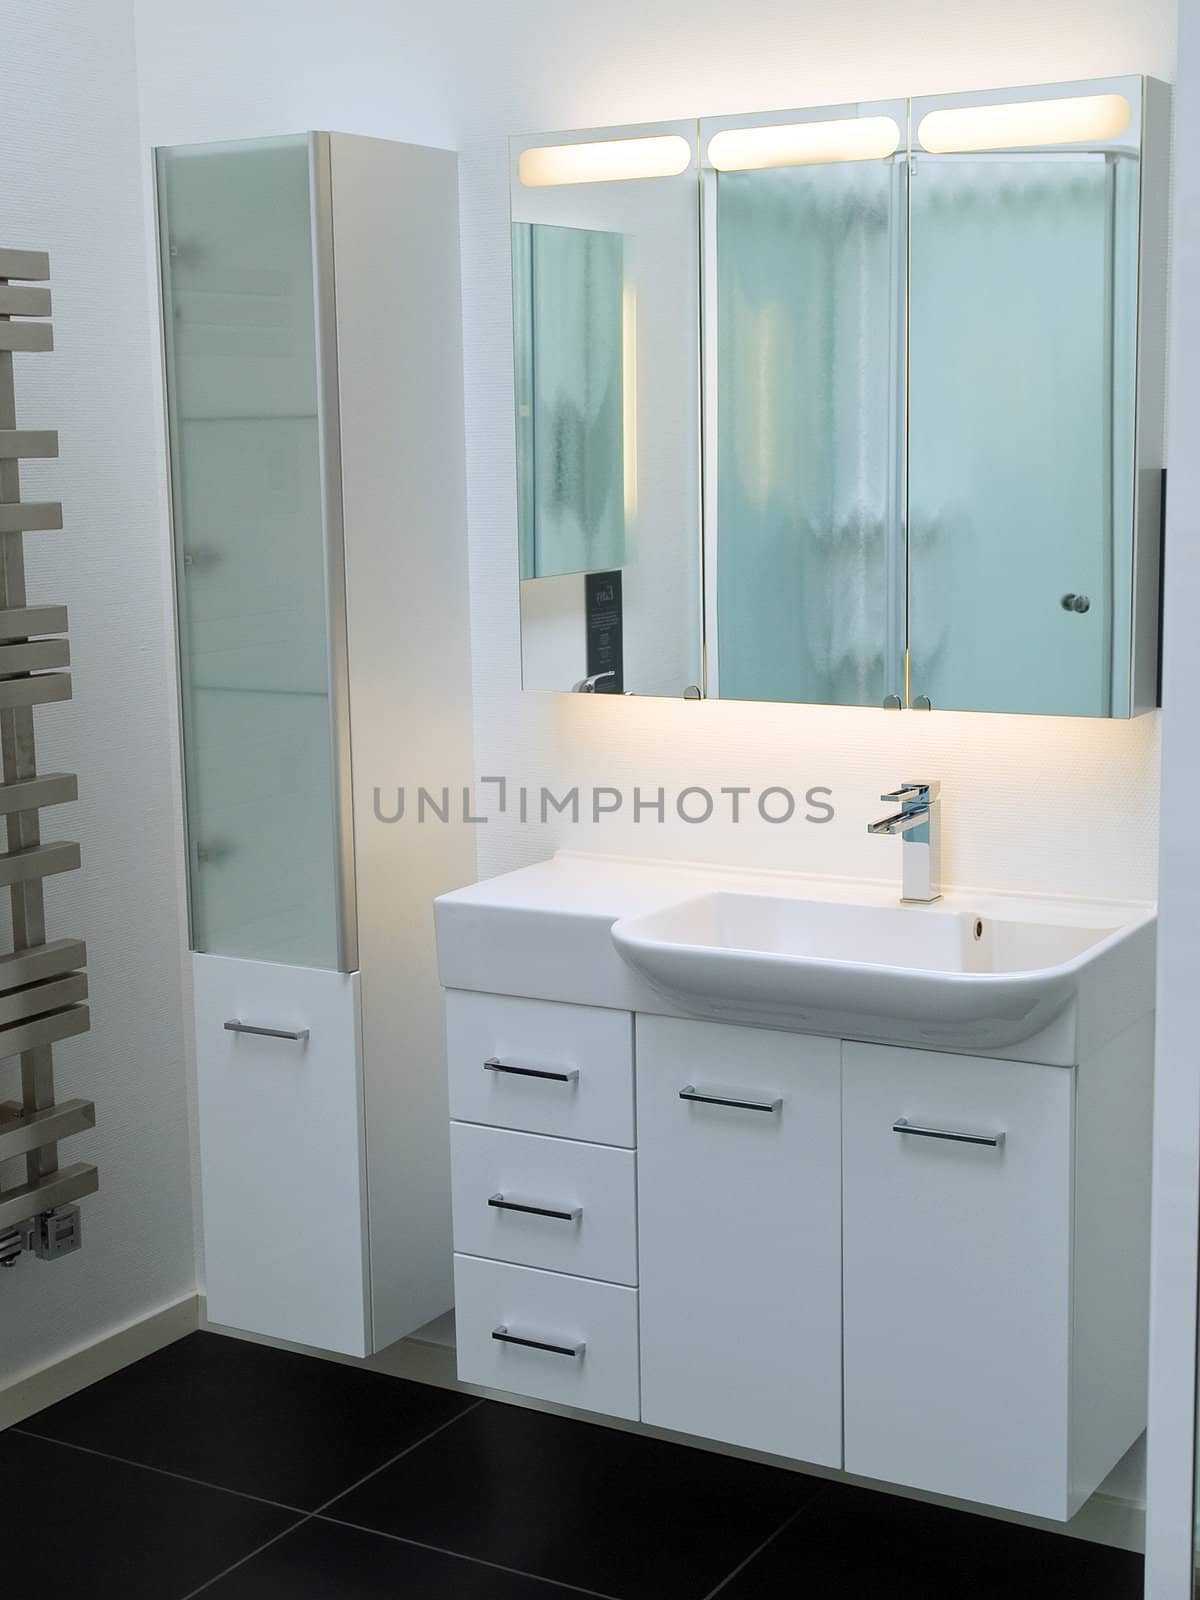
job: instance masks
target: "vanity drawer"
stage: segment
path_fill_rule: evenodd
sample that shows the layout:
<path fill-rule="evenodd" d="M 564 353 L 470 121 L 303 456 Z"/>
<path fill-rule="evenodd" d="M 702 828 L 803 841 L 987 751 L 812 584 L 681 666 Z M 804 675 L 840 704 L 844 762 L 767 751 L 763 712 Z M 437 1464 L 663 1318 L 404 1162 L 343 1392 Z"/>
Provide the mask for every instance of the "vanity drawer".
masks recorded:
<path fill-rule="evenodd" d="M 451 1124 L 454 1249 L 469 1254 L 629 1285 L 637 1283 L 635 1155 L 634 1151 L 464 1123 Z"/>
<path fill-rule="evenodd" d="M 633 1026 L 629 1012 L 465 991 L 449 991 L 446 996 L 450 1110 L 453 1119 L 632 1148 L 634 1143 Z"/>
<path fill-rule="evenodd" d="M 455 1258 L 455 1287 L 458 1375 L 461 1381 L 636 1421 L 639 1415 L 637 1290 L 630 1288 L 457 1254 Z"/>

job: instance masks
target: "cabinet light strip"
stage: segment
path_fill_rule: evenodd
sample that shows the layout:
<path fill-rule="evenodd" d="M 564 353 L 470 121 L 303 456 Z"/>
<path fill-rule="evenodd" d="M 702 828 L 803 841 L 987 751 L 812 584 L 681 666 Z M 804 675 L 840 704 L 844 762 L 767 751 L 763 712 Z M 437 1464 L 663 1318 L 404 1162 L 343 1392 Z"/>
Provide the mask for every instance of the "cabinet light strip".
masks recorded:
<path fill-rule="evenodd" d="M 543 187 L 585 183 L 679 176 L 693 164 L 692 147 L 686 138 L 676 134 L 558 145 L 532 147 L 523 151 L 519 159 L 519 179 L 524 187 Z"/>
<path fill-rule="evenodd" d="M 740 171 L 767 168 L 881 159 L 894 155 L 901 143 L 901 128 L 891 116 L 868 117 L 724 129 L 713 136 L 708 145 L 708 162 L 719 171 Z"/>
<path fill-rule="evenodd" d="M 1121 93 L 942 109 L 929 112 L 920 120 L 918 139 L 925 151 L 941 154 L 1113 140 L 1125 131 L 1133 117 L 1130 102 Z"/>

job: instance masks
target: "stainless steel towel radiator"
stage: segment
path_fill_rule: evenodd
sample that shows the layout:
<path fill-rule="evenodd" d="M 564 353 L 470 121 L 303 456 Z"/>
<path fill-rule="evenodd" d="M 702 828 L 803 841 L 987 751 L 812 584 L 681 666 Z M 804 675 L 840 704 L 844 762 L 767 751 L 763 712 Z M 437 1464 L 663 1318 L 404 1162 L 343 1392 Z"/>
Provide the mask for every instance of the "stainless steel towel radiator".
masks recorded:
<path fill-rule="evenodd" d="M 49 352 L 53 346 L 52 326 L 47 319 L 51 308 L 48 255 L 40 252 L 0 248 L 0 764 L 0 810 L 6 829 L 5 849 L 0 852 L 0 888 L 10 890 L 12 952 L 0 954 L 0 1075 L 19 1059 L 20 1101 L 0 1101 L 0 1266 L 12 1266 L 23 1250 L 48 1260 L 79 1247 L 81 1236 L 77 1200 L 97 1190 L 97 1168 L 87 1164 L 59 1166 L 58 1141 L 95 1125 L 94 1104 L 80 1099 L 55 1101 L 52 1044 L 86 1031 L 90 1025 L 84 942 L 74 939 L 46 940 L 43 884 L 45 877 L 80 866 L 78 844 L 41 841 L 40 810 L 78 798 L 74 774 L 37 772 L 33 708 L 71 697 L 66 607 L 27 604 L 22 534 L 62 528 L 62 505 L 20 501 L 19 460 L 58 457 L 57 432 L 18 430 L 13 379 L 13 352 Z M 22 1160 L 13 1184 L 11 1161 Z"/>

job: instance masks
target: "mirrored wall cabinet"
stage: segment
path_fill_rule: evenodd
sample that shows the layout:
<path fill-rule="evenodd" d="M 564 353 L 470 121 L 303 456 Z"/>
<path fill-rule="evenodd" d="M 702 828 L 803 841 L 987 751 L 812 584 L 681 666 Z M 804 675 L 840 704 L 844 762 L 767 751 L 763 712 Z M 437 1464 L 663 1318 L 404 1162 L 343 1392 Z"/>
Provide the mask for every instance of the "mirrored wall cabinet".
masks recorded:
<path fill-rule="evenodd" d="M 432 935 L 432 896 L 476 876 L 469 828 L 444 824 L 415 831 L 379 822 L 372 799 L 420 776 L 465 784 L 471 769 L 456 160 L 453 153 L 336 134 L 159 149 L 157 179 L 178 632 L 208 1316 L 216 1323 L 361 1356 L 411 1331 L 451 1306 L 443 1025 Z"/>
<path fill-rule="evenodd" d="M 1168 87 L 1131 77 L 513 139 L 511 159 L 515 374 L 523 677 L 526 688 L 1130 718 L 1157 704 L 1163 426 Z"/>

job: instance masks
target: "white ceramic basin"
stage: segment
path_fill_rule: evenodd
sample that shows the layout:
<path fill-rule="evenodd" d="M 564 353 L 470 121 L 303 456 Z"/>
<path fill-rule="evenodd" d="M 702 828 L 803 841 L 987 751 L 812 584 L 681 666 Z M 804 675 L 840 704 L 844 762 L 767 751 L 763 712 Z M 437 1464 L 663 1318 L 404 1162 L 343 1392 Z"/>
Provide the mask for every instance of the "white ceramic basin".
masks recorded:
<path fill-rule="evenodd" d="M 963 1051 L 1005 1049 L 1040 1034 L 1082 999 L 1103 1014 L 1108 1035 L 1143 1015 L 1154 948 L 1154 915 L 1010 900 L 981 896 L 977 907 L 964 907 L 962 894 L 926 908 L 717 891 L 614 922 L 611 935 L 623 959 L 661 994 L 696 1015 Z"/>

